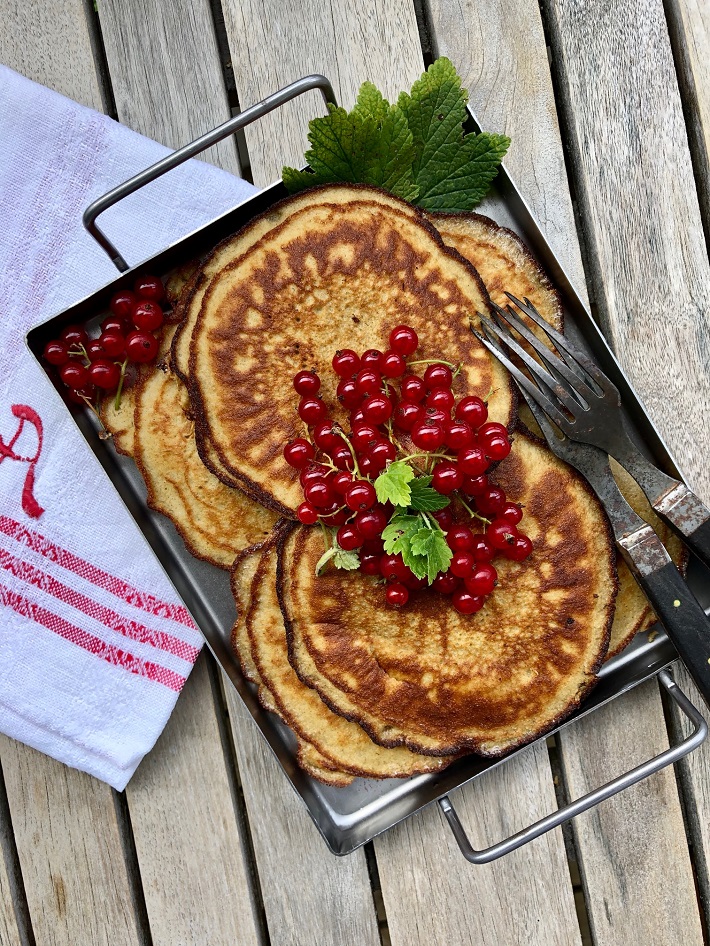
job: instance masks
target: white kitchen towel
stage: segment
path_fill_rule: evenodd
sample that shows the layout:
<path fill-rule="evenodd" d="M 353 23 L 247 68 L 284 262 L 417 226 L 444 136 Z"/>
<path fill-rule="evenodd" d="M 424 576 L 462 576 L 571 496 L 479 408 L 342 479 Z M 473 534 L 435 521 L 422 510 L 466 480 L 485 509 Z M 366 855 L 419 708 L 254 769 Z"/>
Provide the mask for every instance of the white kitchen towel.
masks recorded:
<path fill-rule="evenodd" d="M 91 201 L 169 152 L 112 120 L 0 67 L 0 731 L 122 789 L 162 731 L 202 645 L 202 637 L 80 433 L 60 397 L 26 348 L 26 331 L 115 278 L 115 268 L 82 227 L 81 214 Z M 130 264 L 137 263 L 253 194 L 253 186 L 203 162 L 191 161 L 121 202 L 100 218 L 102 226 Z"/>

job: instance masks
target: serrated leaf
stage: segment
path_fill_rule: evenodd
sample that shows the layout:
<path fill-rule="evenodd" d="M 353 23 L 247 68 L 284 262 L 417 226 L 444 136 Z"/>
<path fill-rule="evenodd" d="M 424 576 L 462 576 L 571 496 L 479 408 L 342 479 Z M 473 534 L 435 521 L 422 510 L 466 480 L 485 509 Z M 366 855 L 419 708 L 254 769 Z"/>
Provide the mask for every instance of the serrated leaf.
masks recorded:
<path fill-rule="evenodd" d="M 489 190 L 490 184 L 498 172 L 499 165 L 510 144 L 510 139 L 503 135 L 483 133 L 477 135 L 469 134 L 458 144 L 442 149 L 440 163 L 430 166 L 418 179 L 420 190 L 417 205 L 428 211 L 457 212 L 470 210 L 479 203 Z"/>
<path fill-rule="evenodd" d="M 382 532 L 382 536 L 385 552 L 389 554 L 404 554 L 410 552 L 410 538 L 419 529 L 422 521 L 419 516 L 415 516 L 403 514 L 395 514 Z"/>
<path fill-rule="evenodd" d="M 430 486 L 432 480 L 432 476 L 420 476 L 410 483 L 411 496 L 409 506 L 418 511 L 431 512 L 440 510 L 446 508 L 450 503 L 450 498 L 439 493 Z"/>
<path fill-rule="evenodd" d="M 408 484 L 414 479 L 415 475 L 411 467 L 403 460 L 392 462 L 377 478 L 374 483 L 377 498 L 380 503 L 390 502 L 396 506 L 405 507 L 409 505 L 411 494 L 411 490 Z"/>

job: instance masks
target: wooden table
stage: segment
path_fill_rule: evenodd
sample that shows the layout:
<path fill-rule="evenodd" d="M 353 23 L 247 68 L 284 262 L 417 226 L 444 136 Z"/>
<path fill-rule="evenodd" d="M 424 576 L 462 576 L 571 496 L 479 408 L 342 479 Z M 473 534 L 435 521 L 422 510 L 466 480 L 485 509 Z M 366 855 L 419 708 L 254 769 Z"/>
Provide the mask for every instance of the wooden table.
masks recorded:
<path fill-rule="evenodd" d="M 710 144 L 710 12 L 706 0 L 477 0 L 342 0 L 98 0 L 97 12 L 89 0 L 0 0 L 0 61 L 171 146 L 179 146 L 295 78 L 317 70 L 331 77 L 338 99 L 348 106 L 366 77 L 391 96 L 412 83 L 432 57 L 447 54 L 461 72 L 483 126 L 513 138 L 507 164 L 577 286 L 584 292 L 633 382 L 693 487 L 709 501 L 710 270 L 705 239 L 710 223 L 708 152 Z M 436 808 L 430 808 L 344 860 L 331 856 L 234 695 L 210 659 L 202 656 L 160 741 L 123 794 L 5 738 L 0 741 L 0 944 L 266 946 L 435 946 L 702 945 L 710 887 L 710 746 L 578 819 L 565 834 L 559 829 L 488 867 L 466 864 Z M 657 752 L 678 737 L 682 724 L 653 681 L 565 731 L 552 745 L 535 745 L 453 797 L 475 843 L 491 843 Z M 208 156 L 222 167 L 266 185 L 303 154 L 307 119 L 322 108 L 315 94 L 248 129 L 243 147 L 225 141 Z M 699 700 L 684 672 L 677 671 L 684 688 Z"/>

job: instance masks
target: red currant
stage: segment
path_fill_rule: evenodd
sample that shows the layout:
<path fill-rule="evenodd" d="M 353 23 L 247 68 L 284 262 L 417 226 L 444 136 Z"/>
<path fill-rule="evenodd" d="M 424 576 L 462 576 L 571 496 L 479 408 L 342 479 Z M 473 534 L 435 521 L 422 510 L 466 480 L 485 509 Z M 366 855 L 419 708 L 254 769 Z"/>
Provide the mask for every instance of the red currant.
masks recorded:
<path fill-rule="evenodd" d="M 109 307 L 112 313 L 120 318 L 125 319 L 130 318 L 133 308 L 138 300 L 135 294 L 129 290 L 122 290 L 115 294 L 110 300 Z"/>
<path fill-rule="evenodd" d="M 404 563 L 400 554 L 384 554 L 380 561 L 380 571 L 382 576 L 388 581 L 404 581 L 411 573 L 410 569 Z"/>
<path fill-rule="evenodd" d="M 351 484 L 345 494 L 345 500 L 347 507 L 354 511 L 368 510 L 376 503 L 377 498 L 374 486 L 370 483 L 365 481 L 357 481 Z"/>
<path fill-rule="evenodd" d="M 320 379 L 314 370 L 304 370 L 299 372 L 294 376 L 293 383 L 294 388 L 299 395 L 303 396 L 316 395 L 320 388 L 321 384 Z"/>
<path fill-rule="evenodd" d="M 158 303 L 148 300 L 139 300 L 131 312 L 131 319 L 133 323 L 138 329 L 151 332 L 156 330 L 162 326 L 164 319 L 162 309 Z"/>
<path fill-rule="evenodd" d="M 477 534 L 473 538 L 473 543 L 471 550 L 477 563 L 484 562 L 489 562 L 494 558 L 495 551 L 483 535 Z"/>
<path fill-rule="evenodd" d="M 477 563 L 471 575 L 464 580 L 466 589 L 474 595 L 489 595 L 495 588 L 497 581 L 497 573 L 495 568 L 491 565 L 487 563 Z"/>
<path fill-rule="evenodd" d="M 429 419 L 415 425 L 411 433 L 412 442 L 421 450 L 428 451 L 435 451 L 443 444 L 445 433 L 443 426 L 439 423 L 433 420 Z"/>
<path fill-rule="evenodd" d="M 301 399 L 298 409 L 298 414 L 303 421 L 310 426 L 314 425 L 327 419 L 328 413 L 328 409 L 326 405 L 320 397 L 309 396 Z"/>
<path fill-rule="evenodd" d="M 354 428 L 351 438 L 353 445 L 358 453 L 366 451 L 373 446 L 380 439 L 380 435 L 375 426 L 366 422 Z"/>
<path fill-rule="evenodd" d="M 376 349 L 372 349 L 364 352 L 361 358 L 361 369 L 369 368 L 381 374 L 381 368 L 382 352 Z"/>
<path fill-rule="evenodd" d="M 447 572 L 438 574 L 432 584 L 433 589 L 442 594 L 447 595 L 451 595 L 460 586 L 460 579 L 448 570 Z"/>
<path fill-rule="evenodd" d="M 358 390 L 356 381 L 352 378 L 348 378 L 340 381 L 336 390 L 336 394 L 339 401 L 348 409 L 356 408 L 361 404 L 362 396 Z"/>
<path fill-rule="evenodd" d="M 380 374 L 370 368 L 363 368 L 358 373 L 355 379 L 357 392 L 361 396 L 379 394 L 382 389 L 382 382 Z"/>
<path fill-rule="evenodd" d="M 468 495 L 477 497 L 484 493 L 489 488 L 489 481 L 487 475 L 474 476 L 464 476 L 464 481 L 462 485 L 462 491 Z"/>
<path fill-rule="evenodd" d="M 441 461 L 435 465 L 433 471 L 431 485 L 437 492 L 447 495 L 460 488 L 463 481 L 463 473 L 454 462 L 448 461 Z"/>
<path fill-rule="evenodd" d="M 328 483 L 323 480 L 309 483 L 304 490 L 305 499 L 318 509 L 327 509 L 333 504 L 334 496 L 334 492 Z"/>
<path fill-rule="evenodd" d="M 519 533 L 515 538 L 515 542 L 507 547 L 504 551 L 505 556 L 510 559 L 516 561 L 522 561 L 532 553 L 533 549 L 532 543 L 528 536 Z"/>
<path fill-rule="evenodd" d="M 475 562 L 473 554 L 468 551 L 459 551 L 454 553 L 449 566 L 449 570 L 457 577 L 462 578 L 468 577 L 471 573 L 474 567 Z"/>
<path fill-rule="evenodd" d="M 421 422 L 424 418 L 424 412 L 421 405 L 405 400 L 400 403 L 394 411 L 393 418 L 394 425 L 397 429 L 410 432 L 416 424 Z"/>
<path fill-rule="evenodd" d="M 355 518 L 355 526 L 363 537 L 369 540 L 378 539 L 387 524 L 388 519 L 383 507 L 378 506 L 358 513 Z"/>
<path fill-rule="evenodd" d="M 404 373 L 406 369 L 406 363 L 403 356 L 394 351 L 390 350 L 383 354 L 380 363 L 380 369 L 383 375 L 388 378 L 394 378 L 401 377 Z"/>
<path fill-rule="evenodd" d="M 470 528 L 464 525 L 456 525 L 449 529 L 446 539 L 449 546 L 454 552 L 463 551 L 472 551 L 474 543 L 474 536 Z"/>
<path fill-rule="evenodd" d="M 103 331 L 100 337 L 99 341 L 107 355 L 112 358 L 117 358 L 124 359 L 126 352 L 126 341 L 124 335 L 116 331 Z"/>
<path fill-rule="evenodd" d="M 486 490 L 476 497 L 476 504 L 480 512 L 485 516 L 497 515 L 504 507 L 506 502 L 506 496 L 504 490 L 496 486 L 488 486 Z"/>
<path fill-rule="evenodd" d="M 508 501 L 498 513 L 498 517 L 506 520 L 516 525 L 522 520 L 523 514 L 520 505 Z"/>
<path fill-rule="evenodd" d="M 431 391 L 437 388 L 450 388 L 453 380 L 453 374 L 451 370 L 447 365 L 440 363 L 435 363 L 427 367 L 425 371 L 423 380 L 427 388 Z"/>
<path fill-rule="evenodd" d="M 363 542 L 363 537 L 353 525 L 345 524 L 340 527 L 337 533 L 336 538 L 339 546 L 346 551 L 351 551 L 360 547 Z"/>
<path fill-rule="evenodd" d="M 313 439 L 316 446 L 322 451 L 329 452 L 336 447 L 344 443 L 343 439 L 338 432 L 339 428 L 329 420 L 323 420 L 315 424 L 313 431 Z"/>
<path fill-rule="evenodd" d="M 58 340 L 54 340 L 47 343 L 44 349 L 43 354 L 44 359 L 51 364 L 57 366 L 61 366 L 69 361 L 69 347 L 65 342 Z"/>
<path fill-rule="evenodd" d="M 115 363 L 104 359 L 100 359 L 93 362 L 88 369 L 89 378 L 90 382 L 100 389 L 108 391 L 116 390 L 120 380 L 121 374 L 119 366 Z"/>
<path fill-rule="evenodd" d="M 380 576 L 380 555 L 369 553 L 367 554 L 361 554 L 360 563 L 360 571 L 364 574 L 371 576 Z"/>
<path fill-rule="evenodd" d="M 126 352 L 129 360 L 136 363 L 148 363 L 153 361 L 157 355 L 158 351 L 158 341 L 151 333 L 140 330 L 130 332 L 126 339 Z"/>
<path fill-rule="evenodd" d="M 351 377 L 360 370 L 360 358 L 353 350 L 347 349 L 337 351 L 332 360 L 332 367 L 336 374 L 343 379 Z"/>
<path fill-rule="evenodd" d="M 409 375 L 404 378 L 401 384 L 401 393 L 403 400 L 410 401 L 417 403 L 421 402 L 426 397 L 426 386 L 423 380 L 417 376 L 413 375 Z"/>
<path fill-rule="evenodd" d="M 401 325 L 394 328 L 391 332 L 389 338 L 390 348 L 399 354 L 405 357 L 412 354 L 417 349 L 419 342 L 418 335 L 414 329 L 405 325 Z"/>
<path fill-rule="evenodd" d="M 389 606 L 398 608 L 406 605 L 409 598 L 409 591 L 402 583 L 392 583 L 387 587 L 386 594 L 386 601 Z"/>
<path fill-rule="evenodd" d="M 90 361 L 93 362 L 100 359 L 105 359 L 107 354 L 99 339 L 93 339 L 86 342 L 85 349 Z"/>
<path fill-rule="evenodd" d="M 290 442 L 284 447 L 283 454 L 286 461 L 289 465 L 297 469 L 303 469 L 315 456 L 313 445 L 301 437 Z"/>
<path fill-rule="evenodd" d="M 65 342 L 69 348 L 75 348 L 84 345 L 88 342 L 88 334 L 80 325 L 70 325 L 61 332 L 60 340 Z"/>
<path fill-rule="evenodd" d="M 510 440 L 506 437 L 490 437 L 485 443 L 485 451 L 487 456 L 493 461 L 500 461 L 509 455 L 511 448 Z"/>
<path fill-rule="evenodd" d="M 162 281 L 157 277 L 149 275 L 139 276 L 134 285 L 134 291 L 139 298 L 159 302 L 165 297 L 165 291 Z"/>
<path fill-rule="evenodd" d="M 62 380 L 67 386 L 75 390 L 85 387 L 89 382 L 89 375 L 87 370 L 84 365 L 76 361 L 70 361 L 60 367 L 59 373 Z"/>
<path fill-rule="evenodd" d="M 343 442 L 340 446 L 336 447 L 332 450 L 330 455 L 335 466 L 340 470 L 346 470 L 351 471 L 354 467 L 354 461 L 350 449 L 347 444 Z"/>
<path fill-rule="evenodd" d="M 451 509 L 449 507 L 430 513 L 431 517 L 435 519 L 443 531 L 446 532 L 452 527 L 453 521 L 453 515 Z"/>
<path fill-rule="evenodd" d="M 457 419 L 464 421 L 470 424 L 472 428 L 477 429 L 487 420 L 488 412 L 486 404 L 481 398 L 474 396 L 467 396 L 460 400 L 456 407 L 455 415 Z"/>
<path fill-rule="evenodd" d="M 454 396 L 450 389 L 444 388 L 434 388 L 427 397 L 425 403 L 427 407 L 432 407 L 437 408 L 450 415 L 450 412 L 454 405 Z"/>
<path fill-rule="evenodd" d="M 456 610 L 462 614 L 469 615 L 480 611 L 484 603 L 484 597 L 471 594 L 468 590 L 461 589 L 454 592 L 452 596 L 452 602 Z"/>
<path fill-rule="evenodd" d="M 341 470 L 333 475 L 331 482 L 331 485 L 334 491 L 339 497 L 343 497 L 346 493 L 353 481 L 353 477 L 352 473 L 346 470 Z"/>
<path fill-rule="evenodd" d="M 299 505 L 297 511 L 297 515 L 300 522 L 307 525 L 315 524 L 318 518 L 318 511 L 310 502 L 306 501 Z"/>
<path fill-rule="evenodd" d="M 458 451 L 457 457 L 457 461 L 463 473 L 471 477 L 481 476 L 490 464 L 482 448 L 476 445 Z"/>
<path fill-rule="evenodd" d="M 384 424 L 392 415 L 393 409 L 391 401 L 386 397 L 382 395 L 373 395 L 365 401 L 362 408 L 366 421 L 374 425 Z"/>
<path fill-rule="evenodd" d="M 369 449 L 368 454 L 374 472 L 378 473 L 385 469 L 386 465 L 391 462 L 396 458 L 396 450 L 393 444 L 388 440 L 383 439 L 377 442 L 374 446 Z"/>
<path fill-rule="evenodd" d="M 473 431 L 468 423 L 460 421 L 456 421 L 449 425 L 446 431 L 445 440 L 445 444 L 448 448 L 457 451 L 472 446 L 474 442 L 474 436 Z"/>
<path fill-rule="evenodd" d="M 486 528 L 486 538 L 489 544 L 496 550 L 503 551 L 514 544 L 518 533 L 517 528 L 507 520 L 501 519 L 494 519 Z"/>

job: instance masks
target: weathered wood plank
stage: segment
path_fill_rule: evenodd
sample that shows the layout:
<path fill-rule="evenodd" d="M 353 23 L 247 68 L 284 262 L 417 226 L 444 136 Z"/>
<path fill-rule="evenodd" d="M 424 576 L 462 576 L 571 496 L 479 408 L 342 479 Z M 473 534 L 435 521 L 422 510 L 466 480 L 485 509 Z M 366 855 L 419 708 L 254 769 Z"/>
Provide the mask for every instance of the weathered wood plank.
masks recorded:
<path fill-rule="evenodd" d="M 350 108 L 360 85 L 366 78 L 372 80 L 385 95 L 394 98 L 402 88 L 409 86 L 422 71 L 423 61 L 412 4 L 407 0 L 390 0 L 385 4 L 370 0 L 357 4 L 315 0 L 226 0 L 222 3 L 239 101 L 243 108 L 253 104 L 289 82 L 313 72 L 323 73 L 330 79 L 339 101 Z M 303 99 L 285 106 L 248 129 L 246 135 L 254 182 L 263 187 L 279 177 L 284 164 L 299 166 L 303 163 L 308 119 L 325 111 L 318 93 L 309 93 Z"/>
<path fill-rule="evenodd" d="M 685 113 L 696 177 L 705 224 L 706 232 L 710 232 L 710 59 L 707 54 L 710 49 L 710 6 L 701 0 L 670 0 L 665 6 L 681 91 L 685 106 Z"/>
<path fill-rule="evenodd" d="M 209 943 L 213 946 L 255 946 L 259 942 L 252 895 L 244 857 L 244 850 L 229 783 L 207 663 L 206 653 L 199 658 L 173 714 L 155 748 L 142 763 L 126 791 L 153 946 L 172 946 L 176 943 Z"/>
<path fill-rule="evenodd" d="M 0 759 L 4 773 L 9 806 L 35 939 L 38 943 L 74 946 L 78 943 L 136 946 L 144 941 L 137 924 L 128 869 L 124 858 L 113 790 L 89 776 L 71 769 L 4 736 L 0 736 Z"/>
<path fill-rule="evenodd" d="M 571 946 L 581 941 L 564 847 L 556 833 L 544 837 L 492 864 L 475 867 L 465 862 L 438 807 L 433 806 L 374 841 L 390 935 L 393 943 L 427 946 L 454 943 L 461 946 Z M 545 743 L 529 748 L 496 771 L 477 779 L 475 786 L 452 793 L 452 800 L 475 848 L 484 848 L 521 829 L 557 807 Z M 411 921 L 416 897 L 416 923 Z"/>
<path fill-rule="evenodd" d="M 180 147 L 229 118 L 230 113 L 209 0 L 100 0 L 99 14 L 113 92 L 119 119 L 130 127 L 172 148 Z M 235 138 L 229 138 L 205 152 L 203 158 L 239 175 Z"/>
<path fill-rule="evenodd" d="M 341 946 L 352 943 L 358 946 L 379 946 L 380 941 L 364 851 L 360 850 L 345 858 L 337 858 L 330 854 L 303 806 L 284 777 L 271 753 L 226 676 L 224 685 L 261 886 L 261 890 L 271 942 L 280 946 Z"/>
<path fill-rule="evenodd" d="M 26 946 L 27 938 L 26 917 L 19 917 L 20 909 L 17 896 L 15 877 L 18 871 L 14 841 L 12 837 L 12 828 L 0 769 L 0 945 L 5 946 Z"/>
<path fill-rule="evenodd" d="M 0 30 L 0 61 L 31 79 L 52 88 L 70 98 L 101 111 L 104 106 L 99 72 L 93 54 L 93 39 L 88 17 L 88 7 L 85 0 L 65 0 L 57 4 L 34 0 L 1 0 L 0 7 L 2 26 Z"/>
<path fill-rule="evenodd" d="M 338 96 L 346 105 L 351 104 L 361 82 L 369 77 L 392 99 L 419 75 L 423 67 L 413 7 L 401 3 L 325 6 L 308 3 L 296 13 L 292 3 L 238 3 L 229 0 L 223 4 L 240 102 L 247 106 L 290 80 L 313 71 L 323 72 L 332 79 Z M 468 867 L 457 853 L 453 860 L 441 837 L 442 827 L 436 818 L 424 817 L 412 827 L 427 860 L 428 876 L 437 876 L 437 890 L 448 909 L 433 911 L 438 921 L 436 942 L 456 942 L 465 914 L 449 904 L 478 902 L 482 918 L 478 928 L 497 929 L 512 942 L 525 923 L 520 916 L 516 926 L 493 917 L 507 914 L 503 905 L 511 888 L 525 882 L 532 898 L 537 876 L 544 872 L 556 894 L 548 899 L 546 929 L 562 943 L 574 943 L 579 935 L 560 833 L 553 835 L 545 844 L 528 852 L 530 873 L 526 882 L 514 863 L 502 861 L 494 873 L 500 882 L 488 902 L 478 897 L 479 872 Z M 411 894 L 424 886 L 419 860 L 411 858 L 409 827 L 390 840 L 377 843 L 377 853 L 386 852 L 379 866 L 386 911 L 394 910 L 396 921 L 390 931 L 394 945 L 420 941 L 421 930 L 429 930 L 433 900 Z M 304 151 L 307 118 L 314 113 L 311 104 L 283 111 L 271 123 L 260 123 L 248 140 L 255 182 L 267 182 L 279 173 L 283 163 L 297 163 Z M 490 778 L 491 791 L 485 817 L 493 833 L 502 838 L 509 824 L 499 773 Z M 547 786 L 534 807 L 533 821 L 554 806 L 551 776 L 545 751 L 529 757 L 537 785 Z M 246 774 L 240 760 L 251 821 L 258 819 L 253 807 L 260 795 L 273 790 L 273 783 L 248 795 Z M 475 790 L 466 791 L 466 813 L 476 814 L 479 803 Z M 267 882 L 257 846 L 265 902 L 270 888 L 284 881 Z M 262 42 L 267 29 L 271 45 Z"/>

